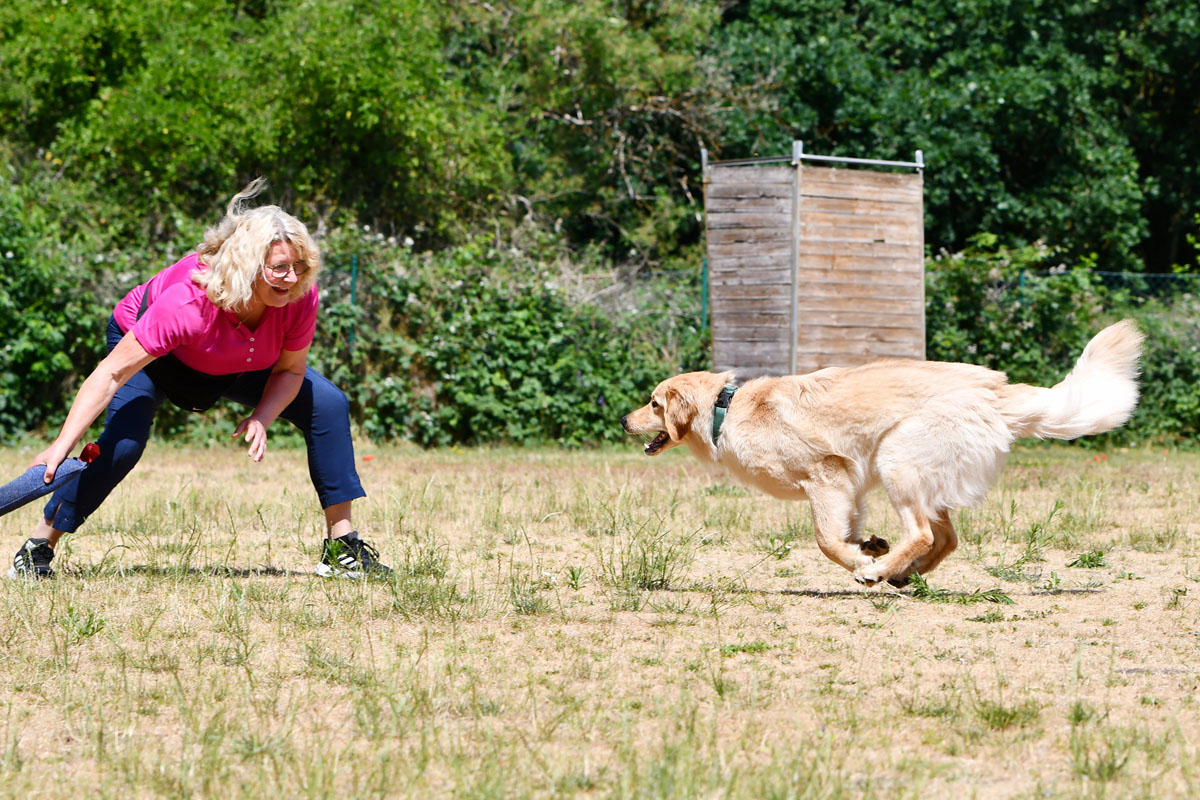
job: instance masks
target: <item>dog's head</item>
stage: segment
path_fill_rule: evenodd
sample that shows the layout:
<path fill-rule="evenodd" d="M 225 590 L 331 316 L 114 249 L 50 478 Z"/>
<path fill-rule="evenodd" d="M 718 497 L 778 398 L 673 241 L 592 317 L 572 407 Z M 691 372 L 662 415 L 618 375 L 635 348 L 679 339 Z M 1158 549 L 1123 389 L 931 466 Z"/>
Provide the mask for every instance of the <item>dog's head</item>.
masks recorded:
<path fill-rule="evenodd" d="M 622 418 L 620 422 L 627 433 L 641 435 L 656 434 L 645 446 L 645 453 L 652 456 L 683 443 L 692 432 L 698 416 L 711 421 L 712 407 L 725 381 L 726 376 L 708 372 L 695 372 L 675 376 L 660 383 L 652 393 L 649 403 Z"/>

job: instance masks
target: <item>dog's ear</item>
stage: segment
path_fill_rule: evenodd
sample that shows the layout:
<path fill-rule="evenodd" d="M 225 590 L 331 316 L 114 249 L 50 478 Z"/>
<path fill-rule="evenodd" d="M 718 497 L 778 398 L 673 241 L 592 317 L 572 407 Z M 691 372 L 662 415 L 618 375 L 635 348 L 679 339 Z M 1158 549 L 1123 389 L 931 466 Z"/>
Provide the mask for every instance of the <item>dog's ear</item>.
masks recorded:
<path fill-rule="evenodd" d="M 664 425 L 671 440 L 678 442 L 690 430 L 692 422 L 696 414 L 696 408 L 690 397 L 676 387 L 668 387 L 664 396 L 665 401 L 663 411 Z"/>

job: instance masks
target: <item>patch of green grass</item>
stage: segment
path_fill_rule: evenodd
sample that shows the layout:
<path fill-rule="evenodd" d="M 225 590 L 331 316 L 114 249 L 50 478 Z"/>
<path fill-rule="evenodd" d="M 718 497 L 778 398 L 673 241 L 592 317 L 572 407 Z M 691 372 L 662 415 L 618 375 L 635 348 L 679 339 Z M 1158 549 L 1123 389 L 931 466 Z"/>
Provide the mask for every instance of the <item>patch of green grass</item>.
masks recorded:
<path fill-rule="evenodd" d="M 772 646 L 761 640 L 757 640 L 747 643 L 733 643 L 722 646 L 720 649 L 721 654 L 726 657 L 744 653 L 755 654 L 765 652 L 772 648 Z"/>
<path fill-rule="evenodd" d="M 915 573 L 911 577 L 910 582 L 913 597 L 925 602 L 944 603 L 971 604 L 985 602 L 1004 604 L 1013 604 L 1013 600 L 998 588 L 986 590 L 976 589 L 969 593 L 955 592 L 933 587 L 919 574 Z"/>
<path fill-rule="evenodd" d="M 1175 548 L 1184 537 L 1184 530 L 1179 524 L 1169 524 L 1164 526 L 1147 529 L 1138 527 L 1129 531 L 1124 538 L 1126 545 L 1139 552 L 1153 553 L 1166 552 Z"/>
<path fill-rule="evenodd" d="M 637 520 L 631 515 L 613 514 L 607 535 L 595 547 L 602 580 L 611 588 L 656 591 L 670 589 L 685 572 L 694 559 L 699 527 L 689 533 L 678 533 L 671 526 L 668 520 L 661 517 Z"/>
<path fill-rule="evenodd" d="M 1009 705 L 1001 701 L 983 698 L 976 698 L 973 704 L 973 710 L 977 718 L 989 728 L 995 730 L 1001 730 L 1030 725 L 1038 719 L 1042 706 L 1033 699 L 1025 699 Z"/>
<path fill-rule="evenodd" d="M 1085 701 L 1077 700 L 1072 702 L 1067 715 L 1067 719 L 1070 724 L 1075 726 L 1091 722 L 1106 715 L 1100 715 L 1096 709 Z"/>
<path fill-rule="evenodd" d="M 742 498 L 751 496 L 750 492 L 743 487 L 730 484 L 715 484 L 705 488 L 701 494 L 706 497 L 727 497 Z"/>
<path fill-rule="evenodd" d="M 1075 559 L 1067 564 L 1068 567 L 1075 567 L 1089 569 L 1102 568 L 1108 566 L 1105 560 L 1103 551 L 1095 550 L 1079 554 Z"/>
<path fill-rule="evenodd" d="M 72 646 L 80 643 L 96 635 L 105 629 L 107 624 L 103 617 L 90 608 L 81 608 L 74 605 L 68 605 L 64 614 L 59 618 L 58 622 L 66 634 L 66 645 Z"/>
<path fill-rule="evenodd" d="M 1113 782 L 1126 768 L 1132 755 L 1134 742 L 1131 737 L 1122 731 L 1107 729 L 1097 732 L 1092 731 L 1081 725 L 1072 726 L 1069 742 L 1072 767 L 1076 774 L 1103 783 Z"/>

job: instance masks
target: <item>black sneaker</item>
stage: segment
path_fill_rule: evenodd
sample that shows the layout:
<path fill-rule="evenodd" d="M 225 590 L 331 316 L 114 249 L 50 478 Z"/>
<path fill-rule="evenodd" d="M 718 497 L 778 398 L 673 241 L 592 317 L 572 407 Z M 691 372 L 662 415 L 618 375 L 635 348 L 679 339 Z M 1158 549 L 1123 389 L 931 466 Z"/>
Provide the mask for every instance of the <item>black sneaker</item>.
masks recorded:
<path fill-rule="evenodd" d="M 357 531 L 336 539 L 326 539 L 321 559 L 314 571 L 318 576 L 360 579 L 365 577 L 386 579 L 393 574 L 393 570 L 378 561 L 378 552 L 374 547 L 358 538 Z"/>
<path fill-rule="evenodd" d="M 54 550 L 49 546 L 47 538 L 30 538 L 20 547 L 13 560 L 13 565 L 8 574 L 8 578 L 32 578 L 36 579 L 53 577 L 55 573 L 50 563 L 54 556 Z"/>

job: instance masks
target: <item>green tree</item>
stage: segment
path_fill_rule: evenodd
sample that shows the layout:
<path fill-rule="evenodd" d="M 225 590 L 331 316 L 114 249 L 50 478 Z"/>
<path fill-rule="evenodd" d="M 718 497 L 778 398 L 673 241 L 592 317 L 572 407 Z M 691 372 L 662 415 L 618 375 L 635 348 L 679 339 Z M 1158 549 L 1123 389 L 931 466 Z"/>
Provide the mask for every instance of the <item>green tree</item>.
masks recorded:
<path fill-rule="evenodd" d="M 415 0 L 243 4 L 229 0 L 197 0 L 185 3 L 144 0 L 64 6 L 42 0 L 14 0 L 0 9 L 0 27 L 16 31 L 0 45 L 0 60 L 13 87 L 0 94 L 0 119 L 10 125 L 28 155 L 45 155 L 61 165 L 65 178 L 92 187 L 98 196 L 121 197 L 139 238 L 162 239 L 178 234 L 180 217 L 206 217 L 249 178 L 263 174 L 281 189 L 277 199 L 322 216 L 342 210 L 433 240 L 454 234 L 485 214 L 488 194 L 507 184 L 502 135 L 486 115 L 476 114 L 460 85 L 445 76 L 436 9 Z"/>
<path fill-rule="evenodd" d="M 0 144 L 0 173 L 6 177 L 0 184 L 0 321 L 5 331 L 5 343 L 0 348 L 0 439 L 36 428 L 61 411 L 74 393 L 79 372 L 95 364 L 103 345 L 102 326 L 114 298 L 109 290 L 110 266 L 94 248 L 98 236 L 70 212 L 82 209 L 82 201 L 65 186 L 54 183 L 55 170 L 42 163 L 21 174 L 7 149 Z"/>
<path fill-rule="evenodd" d="M 447 58 L 478 97 L 488 97 L 502 116 L 515 182 L 500 215 L 518 219 L 532 217 L 564 230 L 575 243 L 603 245 L 611 257 L 638 262 L 670 257 L 682 243 L 697 241 L 701 191 L 696 181 L 701 146 L 720 137 L 720 110 L 727 83 L 715 63 L 698 55 L 718 18 L 712 3 L 677 0 L 614 3 L 607 0 L 510 0 L 491 4 L 455 3 Z"/>
<path fill-rule="evenodd" d="M 1075 260 L 1095 251 L 1105 268 L 1138 268 L 1144 260 L 1160 271 L 1185 258 L 1180 250 L 1200 188 L 1194 180 L 1199 144 L 1188 131 L 1195 123 L 1196 40 L 1200 9 L 1193 4 L 1058 2 L 1047 0 L 923 0 L 905 5 L 879 0 L 751 0 L 728 10 L 715 48 L 732 66 L 737 83 L 766 87 L 767 110 L 734 114 L 720 151 L 723 156 L 785 151 L 791 138 L 802 139 L 809 151 L 897 159 L 923 149 L 927 162 L 927 241 L 936 247 L 960 250 L 975 232 L 991 231 L 1011 243 L 1050 242 Z"/>

